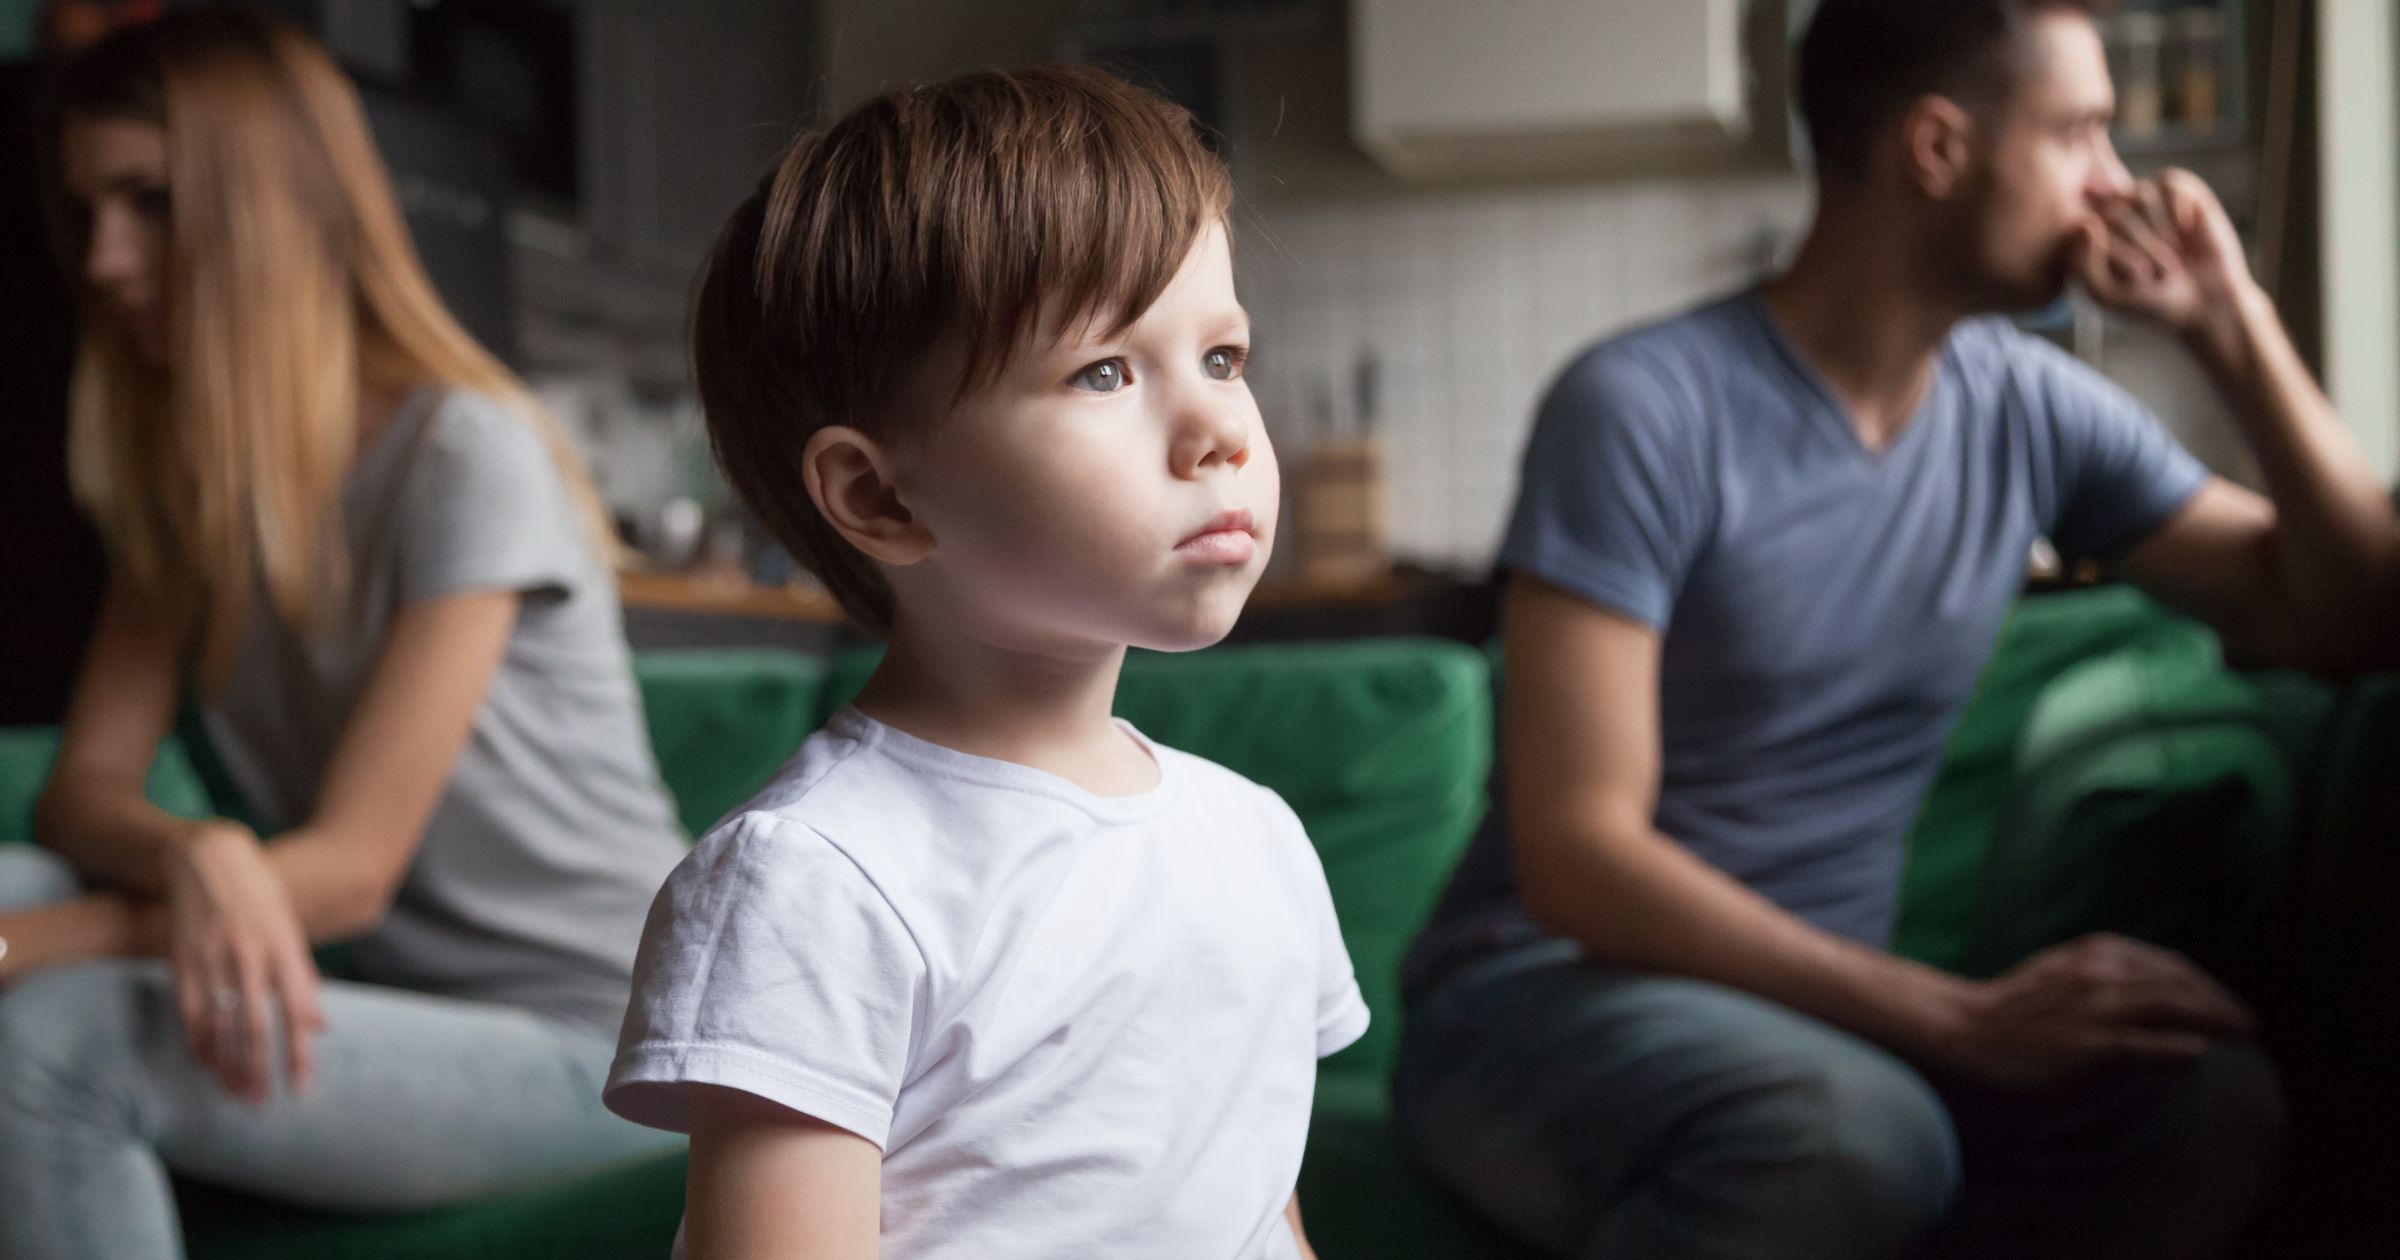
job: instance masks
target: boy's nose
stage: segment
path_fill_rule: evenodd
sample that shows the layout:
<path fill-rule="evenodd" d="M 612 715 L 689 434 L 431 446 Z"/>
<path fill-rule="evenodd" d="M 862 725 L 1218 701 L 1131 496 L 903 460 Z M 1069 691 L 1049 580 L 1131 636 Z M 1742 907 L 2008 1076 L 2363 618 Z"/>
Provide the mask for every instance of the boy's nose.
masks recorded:
<path fill-rule="evenodd" d="M 1248 462 L 1251 436 L 1249 417 L 1229 399 L 1195 398 L 1183 404 L 1170 457 L 1175 475 L 1189 478 L 1218 465 L 1239 469 Z"/>

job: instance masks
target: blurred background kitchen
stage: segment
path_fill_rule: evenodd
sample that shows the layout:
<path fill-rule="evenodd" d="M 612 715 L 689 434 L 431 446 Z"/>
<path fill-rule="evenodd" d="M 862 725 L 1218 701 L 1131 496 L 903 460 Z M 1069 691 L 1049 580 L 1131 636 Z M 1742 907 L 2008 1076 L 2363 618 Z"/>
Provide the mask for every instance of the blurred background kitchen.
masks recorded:
<path fill-rule="evenodd" d="M 428 268 L 462 322 L 530 380 L 582 448 L 638 560 L 623 586 L 635 646 L 836 642 L 832 605 L 735 511 L 706 454 L 681 345 L 686 289 L 709 236 L 791 131 L 891 85 L 986 64 L 1098 59 L 1181 100 L 1213 129 L 1239 184 L 1239 280 L 1257 329 L 1253 383 L 1285 461 L 1287 511 L 1275 566 L 1240 634 L 1257 638 L 1423 630 L 1480 639 L 1489 627 L 1480 582 L 1499 535 L 1535 398 L 1575 346 L 1762 276 L 1805 227 L 1805 161 L 1785 106 L 1789 47 L 1809 0 L 1516 0 L 1503 4 L 1354 0 L 287 0 L 267 5 L 318 33 L 357 77 Z M 2387 480 L 2400 447 L 2400 240 L 2396 25 L 2390 0 L 2154 0 L 2126 5 L 2107 25 L 2120 92 L 2119 144 L 2138 173 L 2172 163 L 2198 169 L 2224 196 L 2306 354 Z M 0 724 L 55 722 L 96 595 L 100 554 L 66 498 L 62 456 L 70 309 L 34 201 L 29 111 L 43 42 L 159 9 L 159 0 L 50 4 L 0 0 L 0 288 L 10 334 L 0 338 L 0 660 Z M 2027 318 L 2147 400 L 2205 460 L 2246 480 L 2239 444 L 2188 359 L 2156 338 L 2070 302 Z"/>

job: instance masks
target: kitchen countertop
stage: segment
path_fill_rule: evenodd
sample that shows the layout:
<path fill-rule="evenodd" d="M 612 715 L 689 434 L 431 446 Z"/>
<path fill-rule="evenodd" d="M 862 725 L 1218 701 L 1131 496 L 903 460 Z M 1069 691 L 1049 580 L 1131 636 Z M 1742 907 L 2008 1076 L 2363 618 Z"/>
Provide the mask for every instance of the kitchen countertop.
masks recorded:
<path fill-rule="evenodd" d="M 841 621 L 841 612 L 830 595 L 812 586 L 765 586 L 743 578 L 696 573 L 672 573 L 627 570 L 617 575 L 621 601 L 627 608 L 721 616 L 763 617 L 831 624 Z M 1341 584 L 1286 582 L 1265 583 L 1255 590 L 1247 606 L 1256 609 L 1290 608 L 1308 606 L 1356 606 L 1385 604 L 1408 596 L 1413 585 L 1398 575 L 1387 575 L 1367 583 Z"/>

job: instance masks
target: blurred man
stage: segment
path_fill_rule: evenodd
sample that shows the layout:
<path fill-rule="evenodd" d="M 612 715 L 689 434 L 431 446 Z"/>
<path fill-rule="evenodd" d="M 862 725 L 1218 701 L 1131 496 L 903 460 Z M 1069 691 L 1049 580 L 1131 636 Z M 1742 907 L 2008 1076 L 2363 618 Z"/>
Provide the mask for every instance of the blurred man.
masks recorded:
<path fill-rule="evenodd" d="M 1410 961 L 1411 1012 L 1396 1088 L 1402 1133 L 1433 1170 L 1489 1216 L 1559 1256 L 1873 1258 L 1932 1244 L 1940 1254 L 2204 1256 L 2222 1246 L 2258 1197 L 2281 1126 L 2280 1095 L 2237 999 L 2182 957 L 2122 938 L 2083 938 L 1979 983 L 1904 961 L 1887 952 L 1905 836 L 2040 536 L 2071 558 L 2097 558 L 2256 657 L 2340 667 L 2371 653 L 2400 543 L 2389 504 L 2292 349 L 2217 200 L 2188 174 L 2138 184 L 2110 147 L 2113 94 L 2090 0 L 1825 0 L 1802 47 L 1799 87 L 1820 170 L 1816 222 L 1793 268 L 1764 287 L 1598 345 L 1566 369 L 1541 409 L 1507 541 L 1505 798 Z M 2156 323 L 2182 340 L 2227 400 L 2264 471 L 2270 498 L 2213 478 L 2124 393 L 2056 349 L 1986 315 L 2050 302 L 2073 277 L 2110 308 Z"/>

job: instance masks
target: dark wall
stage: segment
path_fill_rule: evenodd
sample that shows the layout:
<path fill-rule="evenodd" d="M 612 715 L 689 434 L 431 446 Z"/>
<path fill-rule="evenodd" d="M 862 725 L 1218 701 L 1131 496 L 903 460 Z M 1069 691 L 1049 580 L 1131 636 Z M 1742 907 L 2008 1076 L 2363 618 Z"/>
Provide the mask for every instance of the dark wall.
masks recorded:
<path fill-rule="evenodd" d="M 472 127 L 446 107 L 397 90 L 362 83 L 361 99 L 422 261 L 438 292 L 469 333 L 504 361 L 515 363 L 516 339 L 505 222 L 511 183 L 504 150 L 497 139 Z"/>
<path fill-rule="evenodd" d="M 70 293 L 53 255 L 40 205 L 33 128 L 37 74 L 29 64 L 0 65 L 0 294 L 6 295 L 9 329 L 0 336 L 0 538 L 0 726 L 58 721 L 97 603 L 104 565 L 97 538 L 71 505 L 65 470 L 65 415 L 73 342 Z"/>

